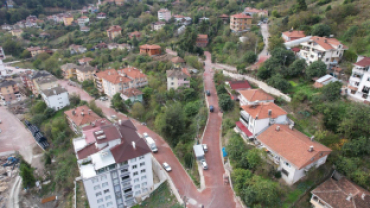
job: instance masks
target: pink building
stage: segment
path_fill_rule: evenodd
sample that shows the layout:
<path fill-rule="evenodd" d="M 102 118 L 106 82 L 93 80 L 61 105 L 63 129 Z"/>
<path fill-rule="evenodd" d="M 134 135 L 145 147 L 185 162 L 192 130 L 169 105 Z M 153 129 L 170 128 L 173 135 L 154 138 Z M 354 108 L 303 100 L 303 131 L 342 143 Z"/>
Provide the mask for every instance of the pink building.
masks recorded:
<path fill-rule="evenodd" d="M 160 9 L 158 12 L 158 19 L 161 20 L 167 21 L 171 19 L 171 11 L 170 11 L 167 9 Z"/>

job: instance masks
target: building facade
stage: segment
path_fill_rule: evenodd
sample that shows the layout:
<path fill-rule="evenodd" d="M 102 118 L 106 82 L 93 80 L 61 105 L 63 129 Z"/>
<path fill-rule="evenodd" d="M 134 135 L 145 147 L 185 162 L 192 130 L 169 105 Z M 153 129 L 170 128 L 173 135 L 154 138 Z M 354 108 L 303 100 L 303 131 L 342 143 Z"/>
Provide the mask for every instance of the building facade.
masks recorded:
<path fill-rule="evenodd" d="M 64 78 L 65 79 L 69 79 L 76 76 L 76 70 L 78 67 L 76 64 L 72 63 L 67 63 L 61 66 L 62 74 Z"/>
<path fill-rule="evenodd" d="M 121 36 L 122 27 L 121 29 L 121 27 L 117 25 L 115 25 L 111 26 L 107 31 L 107 34 L 108 38 L 112 40 L 116 38 L 117 37 Z"/>
<path fill-rule="evenodd" d="M 41 95 L 43 99 L 48 107 L 53 109 L 57 111 L 58 110 L 70 105 L 68 91 L 63 88 L 59 86 L 54 88 L 42 90 L 42 91 Z"/>
<path fill-rule="evenodd" d="M 252 23 L 252 17 L 243 13 L 238 13 L 240 14 L 237 14 L 230 16 L 230 29 L 234 32 L 242 32 L 249 31 Z"/>
<path fill-rule="evenodd" d="M 262 10 L 254 8 L 248 7 L 245 8 L 243 13 L 248 14 L 246 15 L 252 16 L 257 15 L 259 17 L 267 17 L 268 15 L 268 10 Z"/>
<path fill-rule="evenodd" d="M 5 79 L 6 80 L 0 80 L 0 99 L 5 101 L 6 102 L 10 102 L 15 101 L 20 98 L 19 88 L 17 83 L 13 80 L 9 80 Z"/>
<path fill-rule="evenodd" d="M 161 53 L 161 47 L 158 45 L 152 45 L 144 44 L 146 45 L 141 45 L 140 48 L 140 54 L 142 55 L 146 55 L 151 56 L 160 55 Z"/>
<path fill-rule="evenodd" d="M 171 11 L 170 11 L 167 9 L 160 9 L 158 12 L 158 18 L 159 20 L 168 21 L 171 19 Z"/>
<path fill-rule="evenodd" d="M 84 66 L 78 66 L 76 69 L 77 80 L 80 82 L 82 82 L 86 80 L 93 80 L 94 78 L 94 74 L 96 73 L 96 69 L 93 67 L 86 65 Z"/>
<path fill-rule="evenodd" d="M 367 103 L 370 102 L 370 98 L 369 94 L 370 90 L 370 57 L 358 56 L 357 61 L 354 65 L 352 69 L 352 74 L 349 80 L 349 87 L 350 91 L 349 95 L 354 98 L 356 99 Z"/>
<path fill-rule="evenodd" d="M 72 24 L 74 20 L 73 16 L 70 14 L 65 14 L 63 18 L 63 21 L 65 26 L 69 26 L 72 25 Z"/>
<path fill-rule="evenodd" d="M 178 69 L 168 70 L 166 71 L 167 77 L 167 90 L 173 89 L 175 90 L 179 88 L 180 87 L 184 87 L 189 88 L 190 86 L 190 80 L 191 76 L 189 72 L 188 72 L 186 68 L 181 68 L 183 69 Z"/>
<path fill-rule="evenodd" d="M 208 44 L 209 39 L 208 41 L 208 35 L 206 34 L 198 34 L 198 36 L 196 40 L 196 46 L 199 47 L 206 47 Z"/>

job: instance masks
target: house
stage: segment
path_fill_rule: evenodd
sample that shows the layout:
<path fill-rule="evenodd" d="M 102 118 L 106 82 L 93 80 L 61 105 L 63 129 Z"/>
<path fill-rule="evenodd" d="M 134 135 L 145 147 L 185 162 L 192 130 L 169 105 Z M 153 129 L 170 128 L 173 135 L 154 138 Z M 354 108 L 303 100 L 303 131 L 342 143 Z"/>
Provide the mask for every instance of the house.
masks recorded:
<path fill-rule="evenodd" d="M 13 26 L 11 25 L 5 24 L 4 23 L 1 27 L 2 30 L 6 30 L 9 31 L 13 29 Z"/>
<path fill-rule="evenodd" d="M 332 82 L 335 82 L 339 80 L 331 75 L 325 75 L 321 77 L 316 80 L 313 86 L 315 87 L 313 88 L 321 88 L 326 85 Z"/>
<path fill-rule="evenodd" d="M 39 34 L 39 37 L 42 38 L 46 38 L 50 37 L 50 34 L 45 32 L 43 32 Z"/>
<path fill-rule="evenodd" d="M 72 24 L 74 20 L 73 16 L 70 14 L 65 14 L 63 18 L 63 21 L 65 26 L 69 26 L 72 25 Z"/>
<path fill-rule="evenodd" d="M 174 57 L 171 59 L 171 61 L 175 69 L 179 69 L 184 67 L 186 63 L 185 60 L 178 56 Z"/>
<path fill-rule="evenodd" d="M 152 30 L 158 31 L 159 30 L 165 26 L 165 22 L 159 21 L 152 24 Z"/>
<path fill-rule="evenodd" d="M 240 113 L 241 115 L 239 121 L 236 122 L 236 128 L 239 133 L 241 133 L 242 137 L 247 140 L 252 139 L 257 135 L 263 131 L 268 127 L 273 124 L 289 124 L 290 122 L 287 117 L 287 112 L 275 104 L 271 102 L 269 103 L 262 103 L 250 105 L 245 105 L 241 106 L 242 110 Z"/>
<path fill-rule="evenodd" d="M 224 14 L 221 15 L 217 17 L 219 18 L 224 22 L 222 23 L 227 24 L 230 18 L 228 15 Z"/>
<path fill-rule="evenodd" d="M 73 54 L 78 54 L 85 53 L 87 50 L 88 49 L 80 45 L 71 44 L 69 47 L 70 52 L 73 56 Z"/>
<path fill-rule="evenodd" d="M 89 17 L 85 16 L 83 16 L 77 19 L 77 21 L 79 26 L 82 27 L 88 25 L 89 21 Z"/>
<path fill-rule="evenodd" d="M 260 10 L 255 8 L 247 7 L 245 8 L 243 13 L 249 15 L 249 16 L 253 16 L 255 15 L 259 17 L 267 17 L 268 15 L 268 11 L 266 10 Z"/>
<path fill-rule="evenodd" d="M 23 30 L 17 29 L 13 30 L 11 30 L 12 37 L 13 36 L 14 36 L 18 38 L 19 38 L 23 37 L 21 35 L 23 34 Z"/>
<path fill-rule="evenodd" d="M 234 90 L 238 92 L 238 91 L 252 89 L 248 81 L 247 80 L 243 80 L 241 81 L 230 81 L 226 83 L 230 88 L 232 90 Z"/>
<path fill-rule="evenodd" d="M 133 48 L 133 46 L 130 46 L 130 45 L 126 43 L 121 43 L 123 44 L 118 44 L 117 43 L 118 47 L 117 49 L 122 50 L 129 50 Z"/>
<path fill-rule="evenodd" d="M 19 87 L 17 83 L 13 80 L 3 79 L 5 80 L 0 80 L 0 100 L 2 100 L 9 103 L 13 101 L 16 101 L 21 96 L 19 91 Z"/>
<path fill-rule="evenodd" d="M 86 26 L 82 26 L 81 28 L 80 26 L 80 31 L 83 32 L 89 32 L 90 30 L 90 28 Z"/>
<path fill-rule="evenodd" d="M 196 41 L 196 46 L 199 47 L 206 47 L 208 44 L 208 35 L 206 34 L 198 34 Z"/>
<path fill-rule="evenodd" d="M 96 17 L 98 19 L 106 19 L 106 14 L 102 12 L 100 13 L 98 13 Z"/>
<path fill-rule="evenodd" d="M 89 61 L 90 63 L 93 59 L 89 57 L 84 57 L 78 60 L 80 65 L 86 65 L 84 64 L 89 65 Z"/>
<path fill-rule="evenodd" d="M 101 49 L 106 49 L 108 47 L 106 43 L 102 42 L 100 43 L 98 43 L 95 47 L 96 50 Z"/>
<path fill-rule="evenodd" d="M 28 70 L 21 74 L 21 79 L 24 86 L 31 91 L 33 92 L 31 93 L 37 96 L 39 93 L 39 91 L 37 87 L 36 86 L 36 80 L 42 77 L 45 77 L 52 76 L 49 72 L 42 70 L 43 71 L 35 70 Z"/>
<path fill-rule="evenodd" d="M 338 79 L 344 79 L 345 76 L 344 71 L 342 68 L 338 67 L 333 67 L 329 68 L 329 71 L 332 76 Z"/>
<path fill-rule="evenodd" d="M 46 48 L 44 47 L 42 48 L 37 46 L 37 47 L 30 46 L 32 47 L 26 49 L 29 51 L 30 51 L 32 57 L 34 57 L 42 53 L 44 53 Z"/>
<path fill-rule="evenodd" d="M 282 33 L 282 38 L 283 38 L 285 42 L 289 42 L 295 40 L 306 37 L 305 33 L 304 31 L 290 30 Z"/>
<path fill-rule="evenodd" d="M 130 120 L 120 121 L 116 125 L 109 124 L 103 125 L 98 121 L 89 126 L 83 127 L 83 134 L 84 136 L 73 140 L 73 144 L 76 155 L 79 170 L 89 204 L 90 208 L 98 208 L 105 204 L 109 207 L 132 207 L 138 202 L 135 200 L 142 200 L 148 197 L 154 189 L 152 159 L 152 154 L 150 149 L 144 140 L 138 134 L 136 128 Z"/>
<path fill-rule="evenodd" d="M 166 70 L 167 78 L 167 90 L 173 89 L 175 90 L 179 88 L 180 87 L 184 87 L 189 88 L 190 86 L 190 79 L 191 75 L 190 74 L 185 67 L 181 69 Z"/>
<path fill-rule="evenodd" d="M 158 45 L 152 45 L 144 44 L 146 45 L 141 45 L 140 48 L 140 54 L 142 55 L 147 54 L 145 55 L 151 56 L 160 55 L 161 53 L 161 47 Z"/>
<path fill-rule="evenodd" d="M 131 32 L 129 35 L 129 38 L 132 39 L 135 37 L 136 37 L 136 39 L 140 40 L 141 38 L 141 33 L 138 31 L 133 31 L 135 32 Z"/>
<path fill-rule="evenodd" d="M 130 103 L 138 102 L 142 102 L 143 100 L 143 94 L 139 89 L 133 88 L 128 88 L 130 89 L 126 89 L 121 92 L 121 97 L 124 101 L 129 100 L 132 102 Z"/>
<path fill-rule="evenodd" d="M 299 53 L 299 57 L 305 60 L 309 66 L 312 62 L 322 60 L 327 66 L 328 69 L 331 66 L 336 66 L 339 62 L 343 56 L 344 51 L 348 49 L 348 47 L 344 45 L 335 38 L 330 38 L 314 36 L 307 41 L 301 43 L 301 49 Z"/>
<path fill-rule="evenodd" d="M 313 208 L 324 208 L 328 207 L 339 208 L 366 208 L 370 207 L 370 192 L 353 183 L 345 177 L 341 175 L 335 170 L 331 177 L 311 191 L 312 196 L 310 202 Z"/>
<path fill-rule="evenodd" d="M 48 107 L 53 109 L 57 111 L 58 110 L 70 105 L 69 99 L 69 95 L 67 90 L 59 86 L 56 87 L 42 90 L 42 91 L 41 95 L 43 99 Z"/>
<path fill-rule="evenodd" d="M 295 129 L 292 125 L 285 125 L 273 124 L 260 134 L 257 136 L 257 140 L 261 145 L 260 147 L 264 148 L 267 153 L 269 158 L 273 160 L 275 164 L 279 165 L 278 169 L 282 174 L 282 179 L 286 181 L 290 186 L 304 177 L 310 169 L 314 169 L 325 163 L 328 156 L 332 150 L 319 143 L 314 141 L 313 137 L 309 138 L 304 134 Z"/>
<path fill-rule="evenodd" d="M 112 40 L 120 36 L 121 36 L 121 34 L 122 28 L 118 25 L 113 25 L 112 27 L 111 25 L 107 31 L 107 34 L 108 38 Z"/>
<path fill-rule="evenodd" d="M 12 0 L 7 0 L 6 2 L 7 8 L 13 8 L 15 4 L 14 3 Z"/>
<path fill-rule="evenodd" d="M 199 23 L 201 23 L 203 21 L 207 21 L 208 23 L 209 19 L 210 18 L 203 17 L 201 18 L 199 18 Z"/>
<path fill-rule="evenodd" d="M 69 124 L 71 129 L 76 133 L 81 133 L 82 128 L 89 125 L 95 121 L 102 118 L 99 116 L 88 107 L 85 105 L 83 105 L 70 110 L 64 112 L 66 118 Z"/>
<path fill-rule="evenodd" d="M 0 45 L 0 60 L 2 60 L 6 58 L 5 53 L 2 47 Z"/>
<path fill-rule="evenodd" d="M 231 16 L 230 17 L 230 27 L 231 31 L 236 32 L 242 32 L 249 31 L 252 23 L 252 16 L 244 14 L 245 13 L 238 13 L 240 14 L 235 14 Z"/>
<path fill-rule="evenodd" d="M 261 103 L 274 102 L 274 97 L 265 92 L 261 89 L 248 89 L 246 90 L 241 90 L 239 91 L 240 95 L 239 98 L 241 107 L 243 105 L 249 105 L 257 103 Z"/>
<path fill-rule="evenodd" d="M 38 93 L 34 95 L 40 94 L 43 90 L 58 87 L 58 80 L 55 76 L 51 75 L 47 76 L 41 76 L 37 78 L 33 79 L 34 85 Z"/>
<path fill-rule="evenodd" d="M 353 98 L 354 98 L 360 101 L 366 102 L 370 102 L 370 95 L 369 97 L 370 85 L 369 81 L 370 79 L 370 57 L 358 56 L 357 61 L 354 65 L 352 69 L 352 74 L 349 80 L 349 88 L 351 91 L 349 95 Z"/>
<path fill-rule="evenodd" d="M 43 23 L 43 20 L 39 20 L 36 16 L 32 15 L 31 15 L 27 17 L 25 23 L 25 27 L 27 28 L 34 27 L 38 27 L 38 23 L 41 23 L 39 24 Z"/>
<path fill-rule="evenodd" d="M 78 66 L 76 64 L 72 63 L 67 63 L 61 66 L 61 68 L 62 74 L 64 79 L 69 79 L 76 76 L 76 70 Z"/>
<path fill-rule="evenodd" d="M 94 75 L 96 72 L 96 68 L 92 67 L 88 65 L 83 65 L 85 66 L 78 66 L 76 69 L 77 80 L 80 82 L 82 82 L 86 80 L 92 80 L 94 79 Z"/>
<path fill-rule="evenodd" d="M 173 16 L 175 19 L 175 23 L 176 21 L 177 25 L 190 25 L 192 22 L 192 18 L 190 17 L 186 17 L 182 15 L 175 15 Z"/>
<path fill-rule="evenodd" d="M 159 20 L 168 21 L 171 19 L 171 11 L 170 11 L 167 9 L 160 9 L 158 12 L 158 18 Z"/>
<path fill-rule="evenodd" d="M 123 6 L 124 4 L 124 0 L 115 0 L 115 4 L 118 6 Z"/>

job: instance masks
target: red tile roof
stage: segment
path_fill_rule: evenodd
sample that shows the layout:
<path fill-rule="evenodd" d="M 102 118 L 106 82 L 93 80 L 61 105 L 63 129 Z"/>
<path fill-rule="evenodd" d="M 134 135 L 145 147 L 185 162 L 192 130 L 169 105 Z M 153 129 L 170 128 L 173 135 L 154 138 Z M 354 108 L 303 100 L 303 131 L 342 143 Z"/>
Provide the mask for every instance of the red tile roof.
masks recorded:
<path fill-rule="evenodd" d="M 100 118 L 97 114 L 92 111 L 91 110 L 90 108 L 85 105 L 84 106 L 80 106 L 78 107 L 64 112 L 64 114 L 78 126 L 81 126 L 92 122 Z M 83 112 L 83 116 L 82 114 Z"/>
<path fill-rule="evenodd" d="M 94 132 L 94 134 L 95 139 L 97 144 L 101 144 L 106 143 L 113 140 L 120 139 L 121 137 L 120 133 L 114 125 L 110 124 L 111 125 L 102 126 L 101 125 L 100 130 Z M 102 131 L 104 132 L 100 134 L 96 134 L 95 132 L 98 132 L 98 131 Z M 101 136 L 105 136 L 104 138 L 100 139 L 98 138 Z"/>
<path fill-rule="evenodd" d="M 174 18 L 185 18 L 185 16 L 181 15 L 173 15 Z"/>
<path fill-rule="evenodd" d="M 269 117 L 274 119 L 278 117 L 283 115 L 287 115 L 287 112 L 275 104 L 271 102 L 267 103 L 261 103 L 257 105 L 247 105 L 241 106 L 241 108 L 254 118 L 263 119 L 269 118 Z M 268 115 L 269 110 L 271 110 L 271 116 Z"/>
<path fill-rule="evenodd" d="M 296 47 L 291 48 L 292 51 L 297 53 L 298 52 L 300 51 L 300 48 Z"/>
<path fill-rule="evenodd" d="M 218 17 L 222 18 L 228 18 L 229 16 L 225 14 L 223 14 Z"/>
<path fill-rule="evenodd" d="M 251 87 L 248 81 L 244 80 L 242 81 L 230 81 L 229 84 L 231 89 L 234 90 L 247 89 L 251 89 Z"/>
<path fill-rule="evenodd" d="M 274 97 L 273 97 L 265 92 L 261 89 L 250 89 L 246 90 L 242 90 L 238 92 L 246 99 L 250 102 L 261 101 L 270 100 L 274 100 Z"/>
<path fill-rule="evenodd" d="M 266 10 L 260 10 L 255 8 L 247 7 L 244 9 L 244 12 L 247 12 L 258 13 L 262 12 L 267 14 L 269 12 Z"/>
<path fill-rule="evenodd" d="M 93 59 L 89 57 L 86 57 L 79 59 L 79 62 L 83 62 L 84 63 L 92 61 Z"/>
<path fill-rule="evenodd" d="M 240 14 L 235 14 L 230 17 L 241 19 L 252 19 L 252 17 L 243 13 L 238 13 Z"/>
<path fill-rule="evenodd" d="M 198 34 L 198 37 L 196 38 L 204 39 L 208 39 L 208 35 L 206 34 Z"/>
<path fill-rule="evenodd" d="M 318 44 L 323 48 L 326 50 L 336 49 L 334 47 L 334 46 L 336 47 L 340 45 L 342 45 L 341 44 L 337 39 L 333 38 L 329 38 L 323 37 L 314 36 L 310 38 L 310 40 Z M 344 49 L 348 49 L 348 47 L 342 44 Z"/>
<path fill-rule="evenodd" d="M 108 28 L 110 29 L 106 30 L 109 32 L 115 32 L 120 31 L 123 29 L 118 25 L 114 25 Z"/>
<path fill-rule="evenodd" d="M 158 45 L 152 45 L 144 44 L 146 45 L 142 45 L 141 44 L 140 49 L 160 49 L 162 48 Z"/>
<path fill-rule="evenodd" d="M 185 63 L 185 60 L 178 56 L 175 57 L 170 60 L 174 63 Z"/>
<path fill-rule="evenodd" d="M 134 88 L 130 88 L 125 90 L 121 93 L 124 95 L 128 97 L 136 96 L 138 95 L 142 95 L 143 93 L 138 89 Z"/>
<path fill-rule="evenodd" d="M 86 158 L 91 155 L 98 152 L 103 149 L 107 147 L 108 145 L 105 146 L 101 149 L 99 149 L 97 148 L 95 143 L 90 143 L 92 144 L 89 144 L 82 149 L 77 151 L 77 157 L 78 159 L 82 159 Z"/>
<path fill-rule="evenodd" d="M 248 129 L 248 128 L 243 125 L 241 121 L 237 121 L 236 124 L 237 127 L 242 131 L 249 137 L 253 135 Z"/>
<path fill-rule="evenodd" d="M 305 167 L 330 154 L 331 151 L 332 150 L 321 144 L 311 140 L 310 138 L 295 129 L 291 129 L 286 125 L 282 125 L 274 124 L 257 136 L 257 139 L 265 146 L 270 150 L 277 154 L 295 166 L 299 170 Z M 309 151 L 310 146 L 313 146 L 313 151 Z M 278 131 L 275 129 L 279 126 L 280 130 Z"/>
<path fill-rule="evenodd" d="M 284 35 L 288 37 L 299 38 L 307 37 L 306 36 L 304 31 L 288 30 L 290 31 L 283 32 Z"/>
<path fill-rule="evenodd" d="M 364 57 L 364 58 L 356 63 L 354 64 L 361 67 L 365 67 L 370 66 L 370 57 Z"/>

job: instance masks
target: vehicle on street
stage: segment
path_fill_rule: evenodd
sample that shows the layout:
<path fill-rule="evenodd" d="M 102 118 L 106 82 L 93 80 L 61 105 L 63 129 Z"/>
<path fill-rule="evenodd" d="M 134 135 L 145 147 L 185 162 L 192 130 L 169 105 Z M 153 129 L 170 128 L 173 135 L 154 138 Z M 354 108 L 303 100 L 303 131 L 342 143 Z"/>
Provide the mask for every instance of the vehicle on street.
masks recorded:
<path fill-rule="evenodd" d="M 17 69 L 21 68 L 17 66 L 18 67 L 14 67 Z"/>
<path fill-rule="evenodd" d="M 208 149 L 207 144 L 202 144 L 202 145 L 204 152 L 208 152 Z"/>
<path fill-rule="evenodd" d="M 211 95 L 210 90 L 206 90 L 206 95 L 209 96 Z"/>
<path fill-rule="evenodd" d="M 148 125 L 144 122 L 142 122 L 141 125 L 145 126 Z"/>
<path fill-rule="evenodd" d="M 110 118 L 114 120 L 118 118 L 117 117 L 116 115 L 111 115 Z"/>
<path fill-rule="evenodd" d="M 168 163 L 164 162 L 163 164 L 163 168 L 168 172 L 170 172 L 172 170 Z"/>
<path fill-rule="evenodd" d="M 261 23 L 258 23 L 258 27 L 259 26 L 263 23 L 259 22 Z"/>
<path fill-rule="evenodd" d="M 201 163 L 204 170 L 207 170 L 208 168 L 208 166 L 206 162 L 204 161 L 201 162 Z"/>
<path fill-rule="evenodd" d="M 100 97 L 99 100 L 104 101 L 108 100 L 108 98 L 106 97 Z"/>
<path fill-rule="evenodd" d="M 148 136 L 144 138 L 147 144 L 151 150 L 151 151 L 155 153 L 158 152 L 158 149 L 154 141 L 151 137 Z"/>
<path fill-rule="evenodd" d="M 0 134 L 2 132 L 1 128 L 0 130 Z"/>
<path fill-rule="evenodd" d="M 212 104 L 210 107 L 210 112 L 214 112 L 214 108 Z"/>

